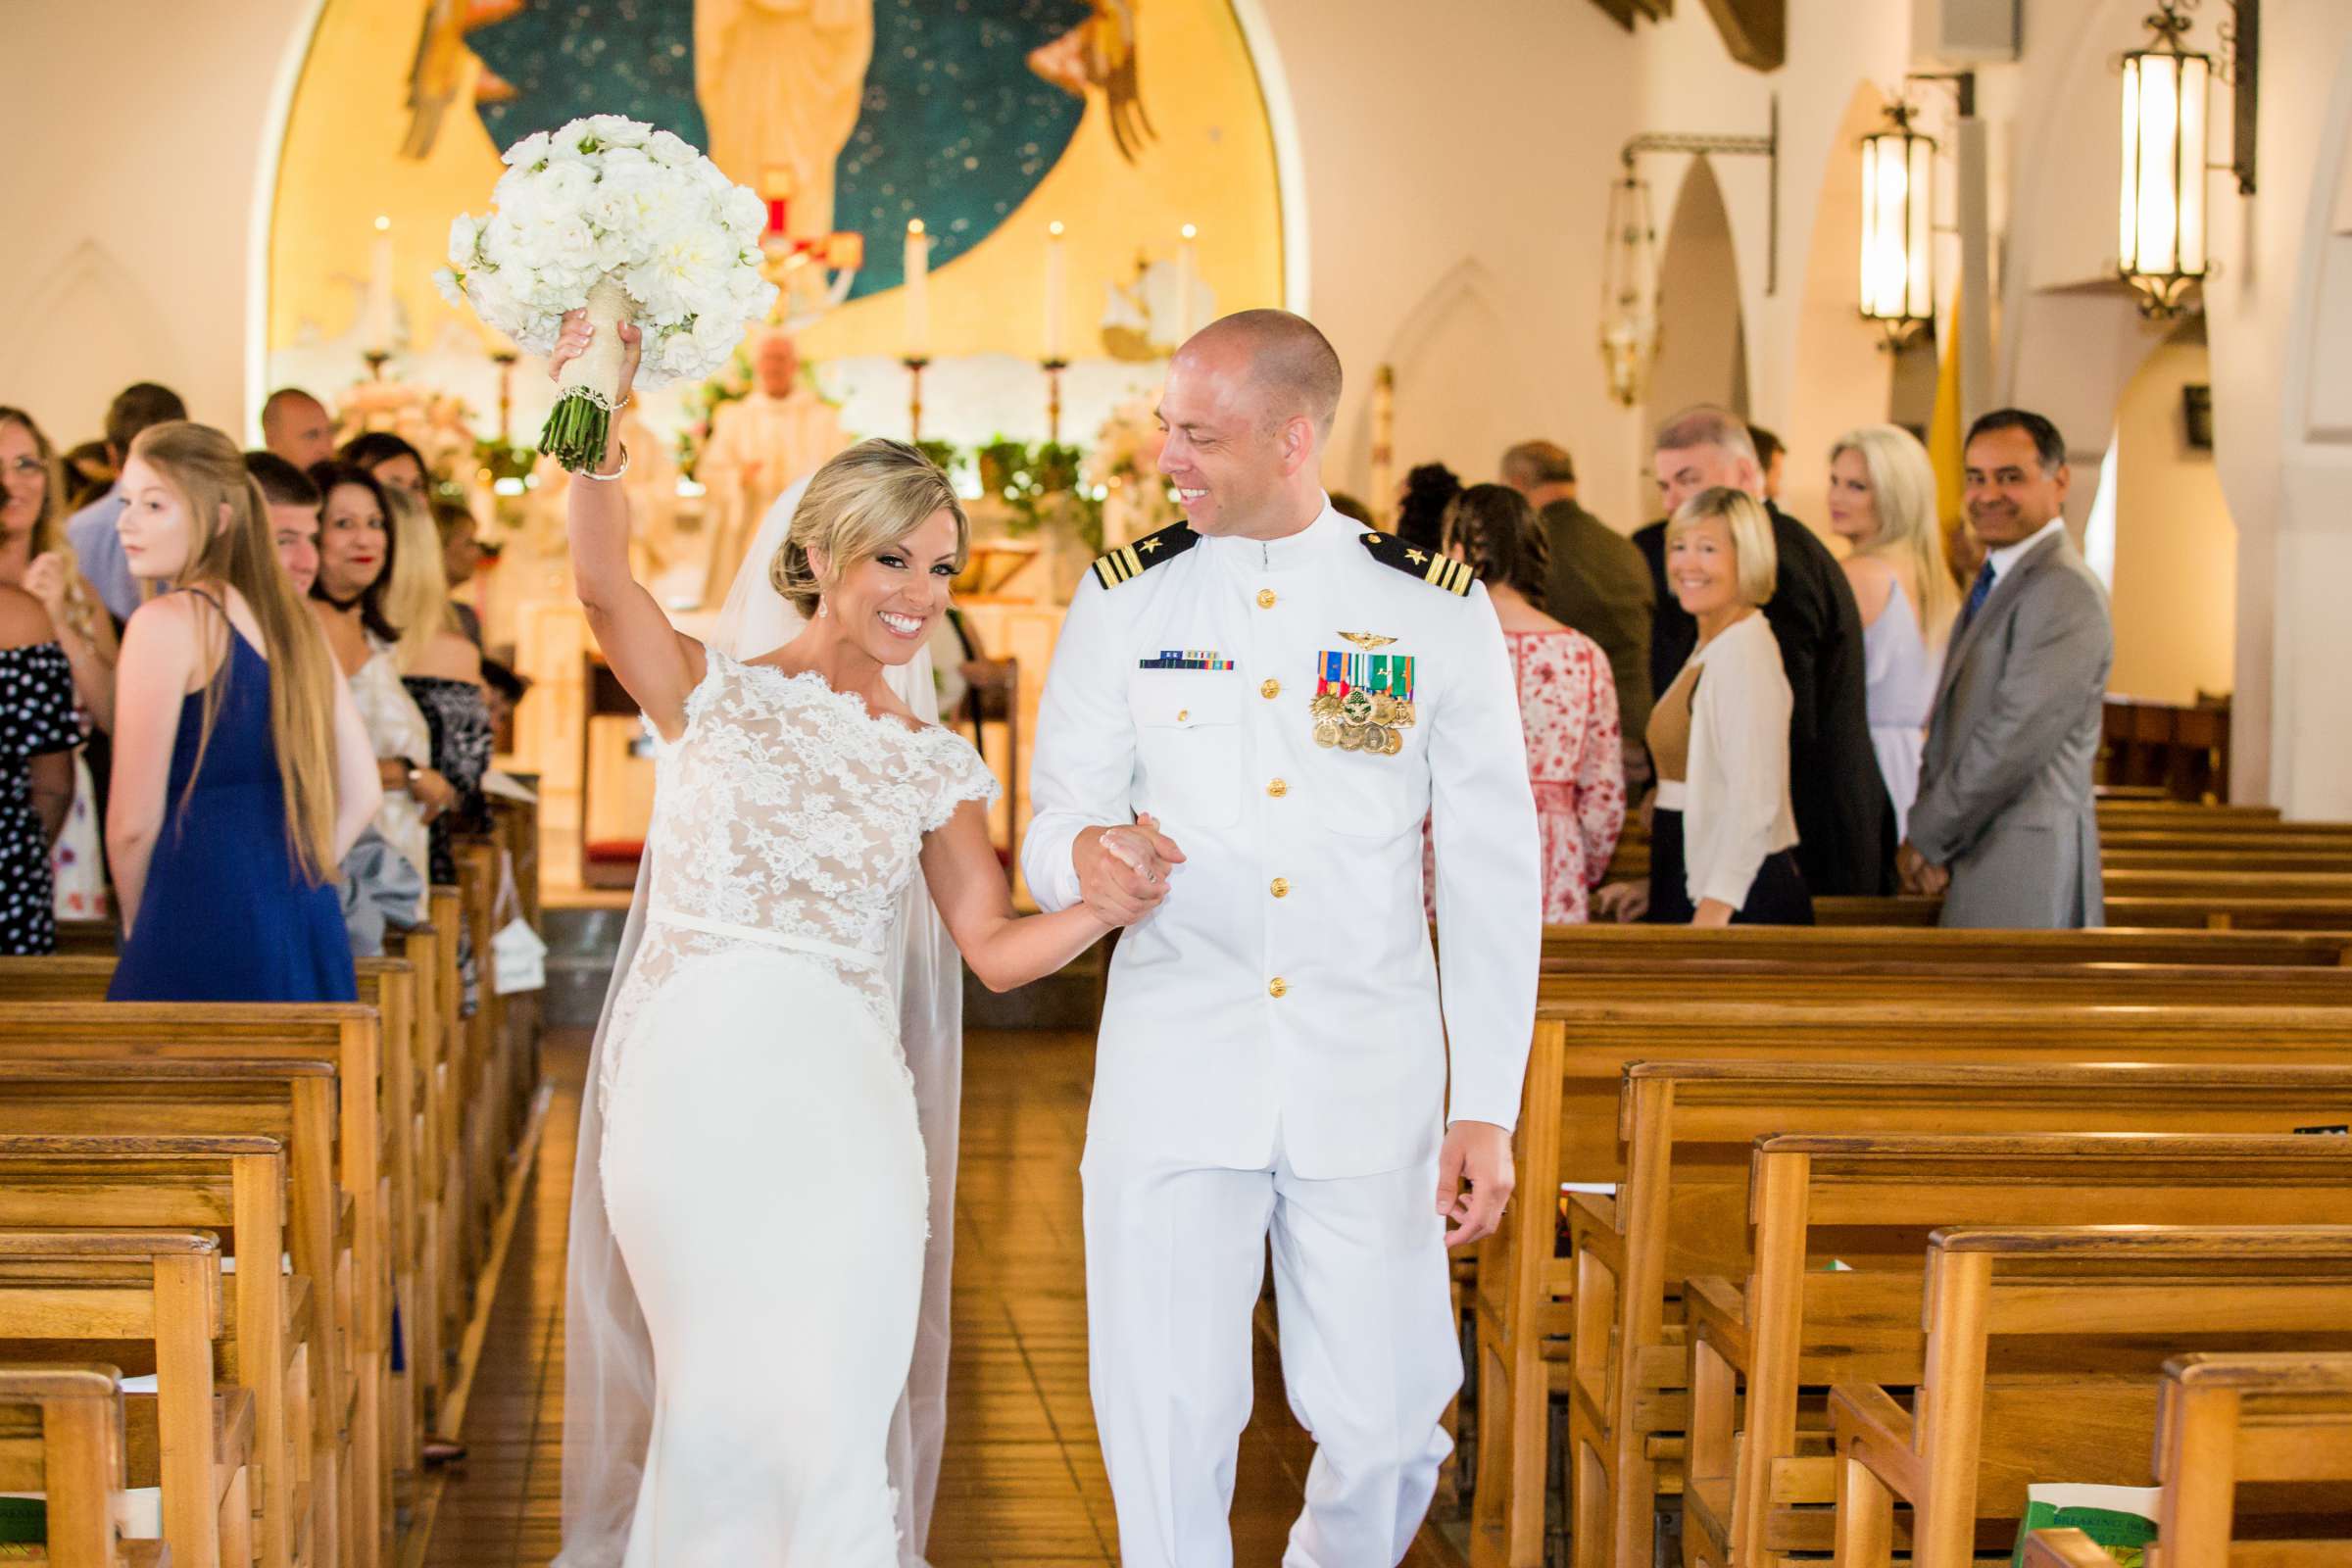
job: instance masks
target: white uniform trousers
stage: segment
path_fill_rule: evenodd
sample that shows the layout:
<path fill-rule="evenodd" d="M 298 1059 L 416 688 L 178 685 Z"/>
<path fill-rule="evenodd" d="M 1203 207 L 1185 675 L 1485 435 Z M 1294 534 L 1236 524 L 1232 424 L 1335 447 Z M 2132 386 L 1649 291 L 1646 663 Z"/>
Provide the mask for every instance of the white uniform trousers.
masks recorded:
<path fill-rule="evenodd" d="M 1451 1310 L 1443 1220 L 1435 1213 L 1436 1160 L 1365 1177 L 1308 1181 L 1294 1174 L 1278 1149 L 1272 1169 L 1241 1170 L 1154 1164 L 1091 1151 L 1083 1167 L 1092 1392 L 1126 1568 L 1228 1568 L 1233 1559 L 1230 1517 L 1239 1441 L 1252 1404 L 1251 1322 L 1271 1234 L 1284 1379 L 1291 1409 L 1318 1445 L 1282 1568 L 1392 1568 L 1405 1556 L 1429 1504 L 1450 1442 L 1440 1423 L 1463 1374 Z"/>

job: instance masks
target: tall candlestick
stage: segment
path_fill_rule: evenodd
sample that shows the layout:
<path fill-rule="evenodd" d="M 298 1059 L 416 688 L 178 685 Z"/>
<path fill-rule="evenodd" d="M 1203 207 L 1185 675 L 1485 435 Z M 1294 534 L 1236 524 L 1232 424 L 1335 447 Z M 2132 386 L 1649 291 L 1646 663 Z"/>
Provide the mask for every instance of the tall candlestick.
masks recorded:
<path fill-rule="evenodd" d="M 1049 362 L 1063 360 L 1063 308 L 1066 289 L 1063 224 L 1057 220 L 1050 223 L 1045 271 L 1044 359 Z"/>
<path fill-rule="evenodd" d="M 910 360 L 926 359 L 929 353 L 928 266 L 928 240 L 922 220 L 909 220 L 905 247 L 905 264 L 906 357 Z"/>
<path fill-rule="evenodd" d="M 1372 429 L 1370 505 L 1377 523 L 1388 523 L 1396 510 L 1394 464 L 1394 445 L 1395 378 L 1393 367 L 1384 364 L 1377 368 L 1372 393 L 1371 417 Z"/>
<path fill-rule="evenodd" d="M 1180 346 L 1189 336 L 1192 329 L 1197 227 L 1188 222 L 1182 228 L 1182 243 L 1178 254 L 1174 342 Z"/>
<path fill-rule="evenodd" d="M 375 234 L 371 244 L 369 281 L 361 320 L 361 347 L 364 354 L 380 354 L 388 357 L 393 348 L 396 323 L 393 290 L 394 262 L 390 218 L 380 215 L 374 221 Z"/>
<path fill-rule="evenodd" d="M 902 362 L 909 373 L 909 442 L 921 442 L 922 394 L 921 389 L 922 372 L 929 361 L 921 356 L 908 356 Z"/>

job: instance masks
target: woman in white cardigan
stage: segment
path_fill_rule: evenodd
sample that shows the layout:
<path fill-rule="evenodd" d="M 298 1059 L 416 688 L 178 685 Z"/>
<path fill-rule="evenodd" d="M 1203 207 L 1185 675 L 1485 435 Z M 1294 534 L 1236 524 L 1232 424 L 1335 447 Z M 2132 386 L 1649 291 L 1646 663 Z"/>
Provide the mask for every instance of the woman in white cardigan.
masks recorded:
<path fill-rule="evenodd" d="M 1652 824 L 1649 921 L 1699 925 L 1813 923 L 1812 903 L 1791 852 L 1798 839 L 1790 805 L 1788 732 L 1792 700 L 1776 640 L 1760 609 L 1777 586 L 1777 555 L 1771 521 L 1760 503 L 1741 491 L 1716 487 L 1691 498 L 1671 517 L 1666 536 L 1666 574 L 1683 608 L 1696 620 L 1700 641 L 1681 672 L 1654 706 L 1646 735 L 1658 781 Z"/>

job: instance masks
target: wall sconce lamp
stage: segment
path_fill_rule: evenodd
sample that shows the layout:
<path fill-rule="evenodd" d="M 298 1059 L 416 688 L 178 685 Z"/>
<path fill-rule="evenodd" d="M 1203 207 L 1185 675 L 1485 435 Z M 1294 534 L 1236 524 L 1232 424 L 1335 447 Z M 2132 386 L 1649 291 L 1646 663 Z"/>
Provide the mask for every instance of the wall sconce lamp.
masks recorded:
<path fill-rule="evenodd" d="M 1911 129 L 1911 107 L 1898 101 L 1887 106 L 1888 126 L 1862 139 L 1863 180 L 1859 314 L 1880 325 L 1889 348 L 1898 347 L 1932 323 L 1935 312 L 1933 220 L 1936 140 Z"/>

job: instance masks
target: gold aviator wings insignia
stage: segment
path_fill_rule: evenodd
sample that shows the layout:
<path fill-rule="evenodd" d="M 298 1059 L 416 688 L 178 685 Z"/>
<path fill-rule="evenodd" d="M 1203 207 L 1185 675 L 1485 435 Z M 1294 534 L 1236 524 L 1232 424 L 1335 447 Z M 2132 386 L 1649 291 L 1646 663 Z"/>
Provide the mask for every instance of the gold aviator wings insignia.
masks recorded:
<path fill-rule="evenodd" d="M 1367 652 L 1374 651 L 1393 644 L 1397 638 L 1366 632 L 1341 632 L 1339 635 L 1351 644 Z"/>

